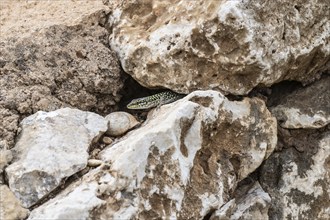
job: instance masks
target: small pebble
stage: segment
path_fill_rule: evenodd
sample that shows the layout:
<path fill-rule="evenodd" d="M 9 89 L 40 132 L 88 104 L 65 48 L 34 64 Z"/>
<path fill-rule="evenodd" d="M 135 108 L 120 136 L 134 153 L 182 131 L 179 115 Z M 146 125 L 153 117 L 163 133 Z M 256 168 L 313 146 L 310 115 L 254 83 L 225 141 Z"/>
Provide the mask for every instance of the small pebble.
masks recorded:
<path fill-rule="evenodd" d="M 110 145 L 113 141 L 110 137 L 105 136 L 105 138 L 104 136 L 102 140 L 103 142 L 104 143 Z"/>
<path fill-rule="evenodd" d="M 99 166 L 104 162 L 101 160 L 93 159 L 89 159 L 88 162 L 88 166 L 93 167 L 95 167 Z"/>
<path fill-rule="evenodd" d="M 127 131 L 140 124 L 140 122 L 138 122 L 134 116 L 126 112 L 113 112 L 106 116 L 105 118 L 108 122 L 108 130 L 106 133 L 110 136 L 116 136 L 114 137 L 120 136 L 126 133 Z"/>

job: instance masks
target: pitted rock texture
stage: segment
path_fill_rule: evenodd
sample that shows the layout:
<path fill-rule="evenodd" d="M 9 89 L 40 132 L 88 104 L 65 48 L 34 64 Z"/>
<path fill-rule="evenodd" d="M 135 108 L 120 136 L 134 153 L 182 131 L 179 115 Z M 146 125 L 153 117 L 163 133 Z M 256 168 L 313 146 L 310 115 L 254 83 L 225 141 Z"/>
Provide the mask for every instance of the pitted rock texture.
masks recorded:
<path fill-rule="evenodd" d="M 85 16 L 83 20 L 73 17 L 67 21 L 71 25 L 65 25 L 58 21 L 53 21 L 57 25 L 50 25 L 46 22 L 43 27 L 32 33 L 27 32 L 21 35 L 10 35 L 0 40 L 0 118 L 4 119 L 0 121 L 0 147 L 12 148 L 19 119 L 34 113 L 39 110 L 50 111 L 63 107 L 74 107 L 84 110 L 91 110 L 103 114 L 111 112 L 117 108 L 116 104 L 120 98 L 119 91 L 123 85 L 118 61 L 114 53 L 109 49 L 108 32 L 104 26 L 107 12 L 97 7 L 93 12 L 89 9 L 83 13 Z M 19 9 L 25 15 L 32 10 L 31 3 L 24 13 L 24 7 Z M 57 1 L 58 7 L 63 9 L 67 1 Z M 54 16 L 59 18 L 65 12 L 54 10 Z M 44 3 L 36 2 L 34 7 L 39 8 Z M 44 8 L 45 13 L 48 13 L 49 8 Z M 12 30 L 6 26 L 6 31 Z"/>
<path fill-rule="evenodd" d="M 324 75 L 322 78 L 311 85 L 307 86 L 308 87 L 298 89 L 286 95 L 282 95 L 279 102 L 275 106 L 271 108 L 271 112 L 274 114 L 278 121 L 280 126 L 284 128 L 296 129 L 299 128 L 320 128 L 325 126 L 330 123 L 330 75 Z"/>
<path fill-rule="evenodd" d="M 14 159 L 12 164 L 7 167 L 5 171 L 8 178 L 9 187 L 22 202 L 25 207 L 29 207 L 37 202 L 61 184 L 62 181 L 86 167 L 89 155 L 88 151 L 91 144 L 97 141 L 100 136 L 108 129 L 107 122 L 103 117 L 91 112 L 86 112 L 74 109 L 66 108 L 47 113 L 40 111 L 24 119 L 20 125 L 21 131 L 13 150 Z"/>
<path fill-rule="evenodd" d="M 0 10 L 0 19 L 1 33 L 0 38 L 5 38 L 18 36 L 23 37 L 27 37 L 32 33 L 48 27 L 61 24 L 64 25 L 72 26 L 83 23 L 98 23 L 100 19 L 99 20 L 100 13 L 108 12 L 108 8 L 103 4 L 102 0 L 69 1 L 18 1 L 2 0 Z"/>
<path fill-rule="evenodd" d="M 212 89 L 238 95 L 247 94 L 250 90 L 258 85 L 271 85 L 282 80 L 296 80 L 305 83 L 311 82 L 329 67 L 330 61 L 329 33 L 330 29 L 330 8 L 327 1 L 315 1 L 287 0 L 279 2 L 268 0 L 227 1 L 201 0 L 188 1 L 184 0 L 174 0 L 170 3 L 158 0 L 135 1 L 127 0 L 118 2 L 108 1 L 114 10 L 109 19 L 114 28 L 110 38 L 111 48 L 116 51 L 120 58 L 124 70 L 130 74 L 138 81 L 147 87 L 165 87 L 178 92 L 186 93 L 199 89 Z"/>
<path fill-rule="evenodd" d="M 271 205 L 269 209 L 269 219 L 330 219 L 330 186 L 330 125 L 320 129 L 296 129 L 290 130 L 284 129 L 279 134 L 279 142 L 282 146 L 282 151 L 274 152 L 265 162 L 260 171 L 260 182 L 265 191 L 269 193 L 272 199 Z"/>
<path fill-rule="evenodd" d="M 181 219 L 202 219 L 212 210 L 217 209 L 230 200 L 238 182 L 256 169 L 274 150 L 277 140 L 276 118 L 272 117 L 261 100 L 247 98 L 242 101 L 229 101 L 221 93 L 213 91 L 197 91 L 174 103 L 163 106 L 150 114 L 145 124 L 141 127 L 127 134 L 122 140 L 100 152 L 99 158 L 104 161 L 104 165 L 88 173 L 83 180 L 68 188 L 55 198 L 33 210 L 30 219 L 51 218 L 56 210 L 63 210 L 67 213 L 71 213 L 75 210 L 89 210 L 89 219 L 154 219 L 158 218 Z M 94 205 L 77 202 L 77 196 L 84 197 L 88 195 L 90 201 L 95 201 Z M 94 197 L 89 194 L 95 189 L 87 185 L 98 185 Z M 77 194 L 81 187 L 89 188 Z M 72 204 L 68 208 L 64 209 L 67 204 Z M 102 206 L 97 198 L 102 200 Z M 62 212 L 63 217 L 67 215 Z"/>

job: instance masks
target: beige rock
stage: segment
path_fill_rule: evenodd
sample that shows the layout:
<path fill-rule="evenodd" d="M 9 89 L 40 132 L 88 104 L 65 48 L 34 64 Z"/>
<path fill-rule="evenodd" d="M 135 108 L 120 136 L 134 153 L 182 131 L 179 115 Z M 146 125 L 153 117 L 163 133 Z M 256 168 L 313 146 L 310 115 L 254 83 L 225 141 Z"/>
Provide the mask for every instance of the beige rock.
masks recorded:
<path fill-rule="evenodd" d="M 6 185 L 0 185 L 0 219 L 5 220 L 24 219 L 28 216 L 29 212 L 28 209 L 23 208 L 20 202 L 14 195 Z"/>
<path fill-rule="evenodd" d="M 92 23 L 93 22 L 99 22 L 99 19 L 90 19 L 84 20 L 89 16 L 93 16 L 94 12 L 105 11 L 108 9 L 103 5 L 102 0 L 95 0 L 75 1 L 71 0 L 65 1 L 27 1 L 19 0 L 15 1 L 7 0 L 2 0 L 0 10 L 0 19 L 1 33 L 0 38 L 14 37 L 18 35 L 21 37 L 26 37 L 36 31 L 56 25 L 77 25 L 82 23 L 83 21 Z"/>
<path fill-rule="evenodd" d="M 104 136 L 106 137 L 103 137 L 102 141 L 103 143 L 108 145 L 112 143 L 113 141 L 110 137 Z"/>
<path fill-rule="evenodd" d="M 87 165 L 91 167 L 95 167 L 99 166 L 104 162 L 101 160 L 94 159 L 90 159 L 89 158 L 88 163 Z"/>
<path fill-rule="evenodd" d="M 117 52 L 124 70 L 134 77 L 137 81 L 147 87 L 165 87 L 181 93 L 186 93 L 200 89 L 212 89 L 240 95 L 247 94 L 250 90 L 258 85 L 271 85 L 282 80 L 295 80 L 307 83 L 313 81 L 323 71 L 327 70 L 330 55 L 329 38 L 330 22 L 329 18 L 330 14 L 327 1 L 305 1 L 297 0 L 271 1 L 249 0 L 245 1 L 185 0 L 174 0 L 169 3 L 163 0 L 127 1 L 116 1 L 108 0 L 113 9 L 110 19 L 113 29 L 110 39 L 111 48 Z"/>
<path fill-rule="evenodd" d="M 113 136 L 119 136 L 124 134 L 129 130 L 134 127 L 140 124 L 134 116 L 126 112 L 113 112 L 106 116 L 105 119 L 108 120 L 109 125 L 108 123 L 109 128 L 107 132 L 108 135 Z"/>
<path fill-rule="evenodd" d="M 12 152 L 10 150 L 6 150 L 2 149 L 4 150 L 0 150 L 0 173 L 1 173 L 4 167 L 8 165 L 7 164 L 13 159 Z"/>
<path fill-rule="evenodd" d="M 13 158 L 11 150 L 4 150 L 7 148 L 1 149 L 1 146 L 0 149 L 0 185 L 5 183 L 4 178 L 4 169 Z"/>
<path fill-rule="evenodd" d="M 92 110 L 104 114 L 116 110 L 116 104 L 120 98 L 118 91 L 122 88 L 123 84 L 121 77 L 119 64 L 114 52 L 109 49 L 108 42 L 108 31 L 104 26 L 108 9 L 98 0 L 87 1 L 1 1 L 1 13 L 0 64 L 0 119 L 0 141 L 10 149 L 13 145 L 13 139 L 17 130 L 20 116 L 31 115 L 39 110 L 52 111 L 64 107 L 74 107 L 84 110 Z"/>

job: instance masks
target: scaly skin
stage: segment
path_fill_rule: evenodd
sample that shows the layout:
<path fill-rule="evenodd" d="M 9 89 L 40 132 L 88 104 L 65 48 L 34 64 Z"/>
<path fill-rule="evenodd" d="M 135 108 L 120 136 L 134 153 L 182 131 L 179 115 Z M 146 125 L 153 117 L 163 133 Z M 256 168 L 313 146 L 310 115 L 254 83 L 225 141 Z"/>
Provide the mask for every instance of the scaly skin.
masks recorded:
<path fill-rule="evenodd" d="M 132 100 L 127 106 L 128 109 L 132 109 L 136 110 L 143 109 L 148 109 L 156 107 L 173 102 L 183 97 L 183 95 L 170 91 L 166 91 L 160 93 L 149 96 L 136 99 Z"/>

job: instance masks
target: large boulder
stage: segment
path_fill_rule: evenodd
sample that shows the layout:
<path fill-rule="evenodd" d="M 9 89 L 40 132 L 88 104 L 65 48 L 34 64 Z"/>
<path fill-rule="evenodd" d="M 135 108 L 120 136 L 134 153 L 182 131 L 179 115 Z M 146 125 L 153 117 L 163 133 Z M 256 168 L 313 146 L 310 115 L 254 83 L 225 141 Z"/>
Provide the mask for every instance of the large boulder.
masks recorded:
<path fill-rule="evenodd" d="M 245 178 L 259 166 L 274 150 L 277 140 L 277 129 L 276 122 L 261 100 L 247 98 L 241 101 L 229 101 L 221 93 L 213 91 L 197 91 L 174 103 L 163 106 L 150 114 L 145 124 L 129 133 L 116 143 L 106 148 L 99 153 L 99 158 L 104 161 L 104 165 L 90 172 L 80 181 L 63 191 L 60 195 L 37 208 L 32 211 L 30 219 L 41 219 L 54 218 L 54 213 L 62 211 L 55 219 L 72 214 L 77 212 L 76 218 L 85 219 L 87 209 L 89 218 L 96 219 L 151 219 L 158 218 L 201 219 L 230 201 L 233 192 L 236 188 L 239 181 Z M 88 198 L 91 203 L 80 203 L 78 197 Z M 85 210 L 79 212 L 75 210 Z"/>
<path fill-rule="evenodd" d="M 311 82 L 329 67 L 330 49 L 329 45 L 330 13 L 328 1 L 314 1 L 288 0 L 280 1 L 265 0 L 230 1 L 198 0 L 191 1 L 183 0 L 174 0 L 170 3 L 162 0 L 153 0 L 137 1 L 127 0 L 118 2 L 109 0 L 114 10 L 110 18 L 113 29 L 110 39 L 111 48 L 116 51 L 120 58 L 124 70 L 130 74 L 138 81 L 147 87 L 166 87 L 177 92 L 186 93 L 199 89 L 212 89 L 238 95 L 247 94 L 250 90 L 259 85 L 268 86 L 283 80 L 296 80 L 305 83 Z"/>

